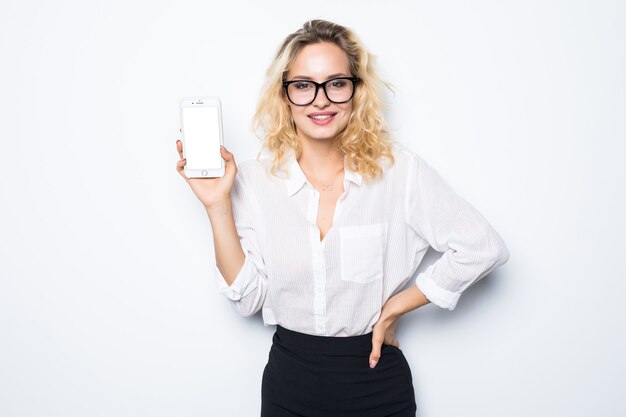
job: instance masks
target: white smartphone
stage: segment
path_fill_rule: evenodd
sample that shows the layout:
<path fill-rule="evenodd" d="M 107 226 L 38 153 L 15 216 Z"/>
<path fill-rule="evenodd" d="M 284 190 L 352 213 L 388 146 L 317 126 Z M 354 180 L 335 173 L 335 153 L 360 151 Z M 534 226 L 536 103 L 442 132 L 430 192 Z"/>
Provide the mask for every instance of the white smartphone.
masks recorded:
<path fill-rule="evenodd" d="M 184 171 L 187 178 L 207 178 L 224 176 L 225 170 L 224 162 L 220 150 L 220 145 L 223 145 L 223 135 L 221 105 L 219 98 L 215 97 L 196 97 L 192 98 L 185 98 L 180 101 L 180 119 L 183 148 L 183 156 L 186 160 Z"/>

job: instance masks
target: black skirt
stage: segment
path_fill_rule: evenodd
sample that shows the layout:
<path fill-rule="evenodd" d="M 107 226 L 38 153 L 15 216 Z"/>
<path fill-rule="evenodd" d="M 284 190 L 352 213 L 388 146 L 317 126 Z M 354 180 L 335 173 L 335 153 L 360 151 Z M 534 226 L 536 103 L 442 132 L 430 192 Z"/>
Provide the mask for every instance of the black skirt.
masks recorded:
<path fill-rule="evenodd" d="M 401 350 L 396 346 L 383 344 L 378 364 L 372 370 L 368 363 L 372 345 L 372 332 L 360 336 L 336 337 L 311 335 L 293 331 L 277 325 L 269 355 L 262 377 L 262 398 L 261 417 L 414 417 L 417 410 L 410 368 Z"/>

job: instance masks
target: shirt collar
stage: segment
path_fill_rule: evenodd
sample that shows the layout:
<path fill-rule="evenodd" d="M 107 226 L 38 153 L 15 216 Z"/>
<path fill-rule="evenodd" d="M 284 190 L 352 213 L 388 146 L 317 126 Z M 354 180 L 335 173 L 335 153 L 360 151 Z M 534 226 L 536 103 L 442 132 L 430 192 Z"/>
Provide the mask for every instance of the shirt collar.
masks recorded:
<path fill-rule="evenodd" d="M 308 182 L 308 181 L 299 164 L 295 156 L 293 149 L 290 149 L 285 155 L 285 160 L 286 170 L 288 174 L 288 178 L 285 179 L 288 194 L 290 197 L 300 190 L 304 184 Z M 355 171 L 350 170 L 347 166 L 345 158 L 344 159 L 344 181 L 350 181 L 360 186 L 362 181 L 362 175 Z"/>

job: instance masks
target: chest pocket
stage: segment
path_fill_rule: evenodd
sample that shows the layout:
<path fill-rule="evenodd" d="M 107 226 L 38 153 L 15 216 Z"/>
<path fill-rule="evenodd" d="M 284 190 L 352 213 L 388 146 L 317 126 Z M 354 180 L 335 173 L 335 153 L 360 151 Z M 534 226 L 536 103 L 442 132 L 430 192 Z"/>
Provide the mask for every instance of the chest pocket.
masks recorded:
<path fill-rule="evenodd" d="M 366 283 L 382 279 L 383 275 L 384 253 L 384 249 L 386 245 L 387 223 L 378 223 L 369 225 L 345 226 L 340 228 L 340 249 L 341 279 L 358 283 Z"/>

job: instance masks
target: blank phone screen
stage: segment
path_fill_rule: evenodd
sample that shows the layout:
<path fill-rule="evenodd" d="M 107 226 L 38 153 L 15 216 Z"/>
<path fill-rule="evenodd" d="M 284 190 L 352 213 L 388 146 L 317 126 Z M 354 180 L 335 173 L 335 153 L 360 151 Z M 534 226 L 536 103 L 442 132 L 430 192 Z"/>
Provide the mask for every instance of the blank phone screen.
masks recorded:
<path fill-rule="evenodd" d="M 184 107 L 182 112 L 184 140 L 186 163 L 186 167 L 190 169 L 219 169 L 221 165 L 219 116 L 217 107 Z"/>

